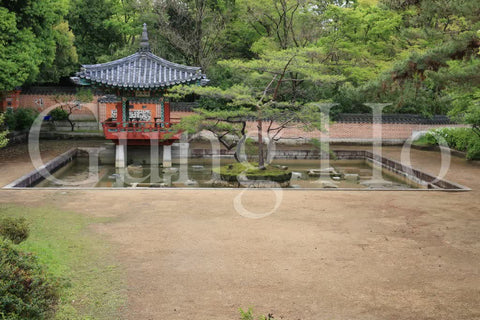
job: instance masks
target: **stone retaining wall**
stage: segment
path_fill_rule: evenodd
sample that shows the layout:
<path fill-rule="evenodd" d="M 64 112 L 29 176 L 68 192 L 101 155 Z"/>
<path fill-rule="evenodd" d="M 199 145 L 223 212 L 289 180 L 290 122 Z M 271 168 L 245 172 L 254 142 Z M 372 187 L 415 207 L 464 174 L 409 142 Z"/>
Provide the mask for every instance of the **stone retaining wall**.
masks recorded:
<path fill-rule="evenodd" d="M 47 175 L 56 171 L 64 166 L 71 161 L 77 156 L 78 152 L 78 148 L 73 148 L 43 165 L 39 170 L 35 170 L 23 176 L 11 183 L 4 187 L 7 188 L 11 188 L 15 187 L 22 188 L 29 187 L 33 186 L 44 179 L 44 175 Z"/>

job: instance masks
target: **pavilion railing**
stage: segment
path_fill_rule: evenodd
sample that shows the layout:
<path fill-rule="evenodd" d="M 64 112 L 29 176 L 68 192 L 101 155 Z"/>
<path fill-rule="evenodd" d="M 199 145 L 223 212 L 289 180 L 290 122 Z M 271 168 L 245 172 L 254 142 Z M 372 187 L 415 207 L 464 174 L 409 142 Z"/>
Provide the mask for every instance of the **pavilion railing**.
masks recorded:
<path fill-rule="evenodd" d="M 164 122 L 160 122 L 130 121 L 123 122 L 113 121 L 106 121 L 102 123 L 104 131 L 111 132 L 151 132 L 166 131 L 170 131 L 172 123 Z"/>

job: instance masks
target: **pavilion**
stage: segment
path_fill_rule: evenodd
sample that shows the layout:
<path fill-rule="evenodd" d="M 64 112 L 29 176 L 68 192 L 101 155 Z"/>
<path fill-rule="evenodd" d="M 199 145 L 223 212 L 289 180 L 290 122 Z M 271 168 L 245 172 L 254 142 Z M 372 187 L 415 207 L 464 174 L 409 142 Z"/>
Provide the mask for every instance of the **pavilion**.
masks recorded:
<path fill-rule="evenodd" d="M 106 138 L 112 140 L 116 146 L 116 168 L 126 167 L 126 155 L 127 145 L 161 145 L 163 149 L 163 163 L 165 167 L 171 166 L 171 147 L 172 143 L 179 140 L 181 133 L 172 129 L 170 118 L 170 103 L 164 95 L 170 87 L 181 84 L 206 85 L 209 81 L 199 67 L 192 67 L 170 62 L 151 53 L 146 25 L 144 23 L 140 46 L 137 52 L 127 57 L 106 63 L 90 65 L 82 65 L 81 71 L 71 78 L 77 85 L 92 86 L 100 89 L 110 97 L 106 102 L 104 110 L 100 110 L 104 119 L 102 126 Z"/>

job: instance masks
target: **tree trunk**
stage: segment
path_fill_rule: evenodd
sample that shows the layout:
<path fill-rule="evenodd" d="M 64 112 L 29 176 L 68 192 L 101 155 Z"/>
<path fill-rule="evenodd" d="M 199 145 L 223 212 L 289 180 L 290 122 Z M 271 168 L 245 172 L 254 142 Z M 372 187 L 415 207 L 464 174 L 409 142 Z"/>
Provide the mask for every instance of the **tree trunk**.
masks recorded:
<path fill-rule="evenodd" d="M 237 144 L 236 149 L 234 155 L 235 160 L 238 162 L 246 162 L 248 161 L 247 157 L 245 153 L 244 147 L 247 136 L 244 134 L 241 138 Z"/>
<path fill-rule="evenodd" d="M 69 119 L 66 120 L 69 122 L 69 123 L 71 127 L 71 132 L 74 132 L 75 123 L 73 122 Z"/>
<path fill-rule="evenodd" d="M 258 136 L 258 151 L 259 159 L 258 166 L 261 170 L 265 169 L 264 157 L 263 148 L 263 131 L 262 133 L 263 127 L 263 122 L 261 118 L 259 118 L 257 122 Z"/>

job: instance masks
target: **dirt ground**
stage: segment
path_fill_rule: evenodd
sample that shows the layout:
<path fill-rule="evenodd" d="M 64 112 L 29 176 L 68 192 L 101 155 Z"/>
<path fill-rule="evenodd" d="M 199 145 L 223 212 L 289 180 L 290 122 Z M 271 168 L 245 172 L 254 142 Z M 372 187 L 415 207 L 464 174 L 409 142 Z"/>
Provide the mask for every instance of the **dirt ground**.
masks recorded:
<path fill-rule="evenodd" d="M 239 190 L 86 190 L 72 191 L 38 190 L 0 190 L 0 202 L 32 206 L 46 204 L 91 215 L 116 217 L 113 222 L 92 226 L 114 245 L 116 255 L 128 273 L 128 306 L 125 312 L 125 319 L 239 319 L 238 308 L 254 307 L 257 314 L 273 314 L 275 319 L 453 319 L 480 319 L 480 164 L 454 157 L 446 178 L 469 187 L 472 191 L 455 193 L 410 191 L 396 192 L 283 190 L 281 205 L 270 215 L 261 219 L 249 219 L 238 214 L 234 206 Z M 21 146 L 0 153 L 0 184 L 4 185 L 32 169 Z M 250 211 L 269 212 L 275 205 L 275 195 L 269 190 L 251 190 L 243 194 L 243 203 Z M 435 152 L 412 150 L 412 161 L 414 166 L 431 173 L 438 172 L 440 154 Z M 71 142 L 61 147 L 45 144 L 43 153 L 47 159 L 71 146 Z M 384 147 L 384 156 L 400 159 L 400 147 Z"/>

